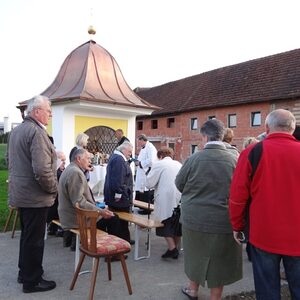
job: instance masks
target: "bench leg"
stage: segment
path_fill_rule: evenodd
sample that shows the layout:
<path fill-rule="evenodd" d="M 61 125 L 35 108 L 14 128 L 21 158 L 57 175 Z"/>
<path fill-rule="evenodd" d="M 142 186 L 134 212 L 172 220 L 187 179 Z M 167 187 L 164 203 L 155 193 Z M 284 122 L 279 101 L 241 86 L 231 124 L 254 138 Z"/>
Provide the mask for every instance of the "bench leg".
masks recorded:
<path fill-rule="evenodd" d="M 76 236 L 76 240 L 75 255 L 75 272 L 79 261 L 79 253 L 80 255 L 79 250 L 79 243 L 80 243 L 79 239 L 79 235 L 77 233 Z"/>
<path fill-rule="evenodd" d="M 3 231 L 4 232 L 8 231 L 7 230 L 7 228 L 10 222 L 14 209 L 12 208 L 9 209 L 9 214 L 6 221 Z"/>
<path fill-rule="evenodd" d="M 139 240 L 140 236 L 141 228 L 139 225 L 135 225 L 135 243 L 134 256 L 134 260 L 138 260 L 145 259 L 150 257 L 150 230 L 152 229 L 147 229 L 147 256 L 139 256 Z"/>
<path fill-rule="evenodd" d="M 14 234 L 15 234 L 16 227 L 19 216 L 19 210 L 16 208 L 15 216 L 13 224 L 12 232 L 12 236 L 10 237 L 14 238 Z"/>

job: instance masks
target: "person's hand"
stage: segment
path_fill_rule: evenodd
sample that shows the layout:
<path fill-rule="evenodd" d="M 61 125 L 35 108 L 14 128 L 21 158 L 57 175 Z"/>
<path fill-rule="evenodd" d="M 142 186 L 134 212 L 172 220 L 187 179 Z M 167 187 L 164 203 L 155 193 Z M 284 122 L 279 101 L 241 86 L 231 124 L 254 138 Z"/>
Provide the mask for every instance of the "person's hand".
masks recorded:
<path fill-rule="evenodd" d="M 139 166 L 140 162 L 139 160 L 135 160 L 135 165 L 138 166 Z"/>
<path fill-rule="evenodd" d="M 235 240 L 239 245 L 243 242 L 245 241 L 245 236 L 243 232 L 241 231 L 233 231 L 233 236 Z"/>
<path fill-rule="evenodd" d="M 111 211 L 107 209 L 100 209 L 100 213 L 101 215 L 104 219 L 108 219 L 114 216 L 114 213 Z"/>

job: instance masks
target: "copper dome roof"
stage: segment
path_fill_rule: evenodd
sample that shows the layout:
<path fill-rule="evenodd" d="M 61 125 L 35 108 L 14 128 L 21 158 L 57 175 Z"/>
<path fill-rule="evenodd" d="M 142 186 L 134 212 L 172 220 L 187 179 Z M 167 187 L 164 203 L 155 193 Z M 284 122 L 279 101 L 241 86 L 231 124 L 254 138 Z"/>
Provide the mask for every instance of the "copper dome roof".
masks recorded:
<path fill-rule="evenodd" d="M 126 82 L 116 61 L 112 55 L 105 49 L 92 40 L 90 40 L 72 51 L 67 57 L 62 65 L 58 74 L 52 84 L 41 94 L 50 98 L 51 102 L 55 103 L 73 100 L 82 100 L 90 102 L 103 103 L 117 105 L 121 105 L 154 110 L 159 108 L 142 99 L 138 95 L 133 92 Z M 26 105 L 26 101 L 20 103 L 20 106 Z"/>

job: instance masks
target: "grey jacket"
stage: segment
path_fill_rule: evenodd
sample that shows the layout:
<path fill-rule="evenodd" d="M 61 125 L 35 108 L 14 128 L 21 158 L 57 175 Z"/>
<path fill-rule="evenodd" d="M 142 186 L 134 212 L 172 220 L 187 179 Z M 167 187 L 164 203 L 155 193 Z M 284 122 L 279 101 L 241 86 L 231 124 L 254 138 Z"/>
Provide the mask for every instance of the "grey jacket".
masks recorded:
<path fill-rule="evenodd" d="M 18 207 L 49 207 L 53 205 L 57 192 L 56 160 L 57 159 L 55 150 L 45 129 L 36 121 L 30 117 L 26 117 L 22 124 L 13 129 L 9 136 L 8 149 L 9 184 L 9 201 L 10 205 Z"/>
<path fill-rule="evenodd" d="M 225 145 L 213 144 L 207 144 L 203 150 L 192 155 L 185 163 L 179 172 L 176 178 L 175 183 L 178 189 L 182 193 L 181 204 L 181 219 L 182 225 L 192 230 L 210 233 L 231 233 L 232 231 L 229 220 L 228 207 L 229 191 L 232 175 L 236 165 L 236 159 L 225 147 Z"/>
<path fill-rule="evenodd" d="M 78 203 L 81 208 L 92 210 L 98 210 L 95 203 L 94 199 L 93 199 L 85 176 L 82 170 L 76 163 L 73 162 L 63 171 L 59 181 L 58 192 L 58 211 L 60 222 L 64 229 L 78 228 L 78 224 L 77 224 L 75 204 Z"/>

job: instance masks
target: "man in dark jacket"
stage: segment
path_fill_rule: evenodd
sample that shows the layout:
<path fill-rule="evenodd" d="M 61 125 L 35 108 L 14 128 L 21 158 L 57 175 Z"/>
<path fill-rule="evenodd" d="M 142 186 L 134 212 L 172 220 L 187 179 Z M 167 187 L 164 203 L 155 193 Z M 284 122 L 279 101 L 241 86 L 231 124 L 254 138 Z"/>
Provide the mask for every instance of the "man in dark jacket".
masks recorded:
<path fill-rule="evenodd" d="M 131 169 L 128 163 L 129 158 L 132 153 L 133 147 L 131 143 L 126 141 L 116 149 L 108 162 L 104 188 L 104 198 L 105 202 L 111 210 L 129 212 L 132 204 L 133 194 L 133 178 Z M 128 227 L 128 222 L 121 220 L 117 221 L 113 218 L 107 222 L 107 229 L 108 233 L 115 235 L 126 240 L 130 243 L 130 233 Z"/>
<path fill-rule="evenodd" d="M 124 136 L 124 133 L 122 129 L 117 129 L 115 132 L 115 137 L 117 138 L 118 142 L 117 146 L 119 146 L 126 141 L 129 142 L 129 139 L 128 138 Z"/>
<path fill-rule="evenodd" d="M 48 291 L 56 287 L 55 281 L 47 281 L 42 278 L 43 270 L 42 266 L 44 247 L 44 238 L 48 208 L 53 205 L 57 192 L 56 163 L 56 153 L 53 145 L 46 131 L 46 127 L 52 115 L 49 98 L 42 96 L 37 96 L 28 102 L 27 115 L 24 119 L 23 123 L 15 128 L 10 135 L 8 150 L 9 180 L 9 204 L 18 208 L 20 215 L 21 231 L 19 261 L 19 271 L 18 282 L 23 284 L 23 292 L 27 293 Z"/>

